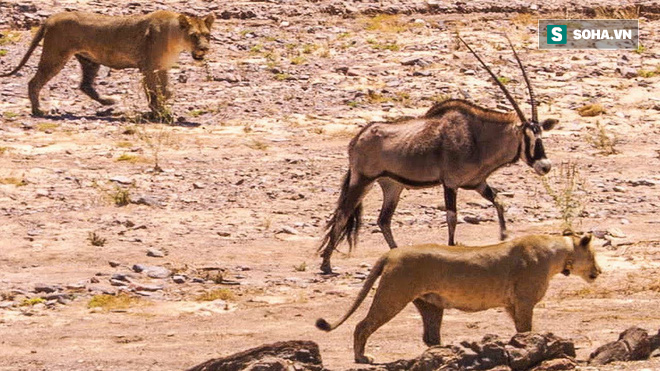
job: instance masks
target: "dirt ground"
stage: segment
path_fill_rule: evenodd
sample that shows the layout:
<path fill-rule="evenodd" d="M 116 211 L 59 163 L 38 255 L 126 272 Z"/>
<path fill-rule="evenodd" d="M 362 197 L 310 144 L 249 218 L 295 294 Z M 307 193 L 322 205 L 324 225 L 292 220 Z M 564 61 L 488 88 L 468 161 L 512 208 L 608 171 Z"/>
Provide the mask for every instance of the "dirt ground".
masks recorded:
<path fill-rule="evenodd" d="M 314 328 L 316 318 L 338 319 L 355 297 L 371 264 L 388 248 L 375 223 L 382 198 L 378 186 L 365 198 L 365 224 L 358 248 L 350 256 L 336 252 L 333 263 L 339 276 L 320 276 L 316 251 L 347 166 L 346 145 L 364 123 L 407 115 L 420 115 L 440 98 L 466 98 L 490 108 L 510 106 L 474 59 L 452 36 L 456 30 L 478 50 L 530 114 L 524 82 L 501 33 L 507 31 L 528 69 L 539 103 L 539 117 L 560 119 L 559 127 L 545 134 L 544 145 L 554 167 L 545 182 L 523 163 L 504 167 L 491 176 L 490 183 L 505 194 L 510 235 L 561 232 L 563 209 L 578 213 L 573 225 L 598 237 L 595 244 L 604 273 L 592 286 L 575 277 L 557 276 L 535 312 L 535 329 L 574 339 L 580 360 L 633 324 L 655 332 L 660 328 L 660 215 L 660 53 L 658 12 L 641 13 L 641 48 L 637 51 L 537 51 L 536 19 L 568 14 L 573 18 L 592 15 L 593 4 L 576 7 L 565 2 L 529 10 L 523 3 L 498 1 L 473 2 L 468 8 L 439 2 L 407 2 L 349 3 L 332 1 L 246 2 L 167 1 L 150 3 L 69 0 L 19 3 L 0 1 L 0 71 L 15 67 L 30 43 L 30 28 L 57 11 L 82 9 L 110 14 L 145 12 L 162 8 L 216 15 L 213 44 L 205 66 L 184 55 L 170 74 L 175 95 L 172 110 L 182 119 L 172 126 L 140 122 L 135 118 L 147 108 L 137 70 L 101 70 L 97 88 L 121 101 L 109 111 L 77 90 L 81 75 L 74 60 L 42 90 L 42 106 L 52 113 L 43 119 L 30 116 L 26 84 L 34 73 L 40 48 L 19 74 L 0 81 L 0 370 L 181 370 L 206 360 L 270 342 L 295 339 L 316 340 L 328 370 L 353 368 L 352 330 L 369 306 L 365 304 L 345 325 L 328 334 Z M 405 191 L 393 222 L 394 235 L 400 245 L 446 241 L 447 235 L 441 188 Z M 423 350 L 421 318 L 411 305 L 369 339 L 368 350 L 380 362 L 417 357 Z M 480 339 L 484 334 L 514 335 L 514 325 L 501 309 L 470 314 L 448 309 L 442 330 L 443 344 Z M 499 234 L 494 209 L 474 191 L 460 191 L 457 241 L 471 245 L 495 243 Z M 178 277 L 152 278 L 133 270 L 135 264 L 165 268 Z M 660 357 L 614 366 L 609 369 L 660 369 Z M 600 104 L 605 111 L 594 117 L 581 117 L 576 110 L 586 104 Z M 571 208 L 559 207 L 548 192 L 563 194 L 574 189 Z M 575 187 L 567 186 L 560 169 L 576 168 Z M 121 291 L 119 302 L 101 304 L 101 298 Z"/>

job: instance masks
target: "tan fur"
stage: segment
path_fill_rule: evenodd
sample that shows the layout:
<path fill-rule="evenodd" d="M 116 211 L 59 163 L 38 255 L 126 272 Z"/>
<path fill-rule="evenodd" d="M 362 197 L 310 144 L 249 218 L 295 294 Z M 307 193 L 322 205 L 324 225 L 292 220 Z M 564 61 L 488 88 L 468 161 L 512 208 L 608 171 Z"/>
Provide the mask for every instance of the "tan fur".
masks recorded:
<path fill-rule="evenodd" d="M 601 272 L 590 244 L 591 234 L 583 237 L 571 236 L 530 235 L 500 244 L 480 247 L 421 245 L 390 250 L 378 260 L 351 308 L 339 321 L 331 325 L 321 318 L 317 322 L 317 327 L 328 332 L 343 323 L 361 304 L 380 275 L 381 279 L 367 316 L 357 325 L 354 335 L 355 360 L 359 363 L 369 363 L 373 360 L 364 354 L 365 343 L 371 334 L 391 319 L 412 301 L 421 313 L 424 325 L 423 341 L 430 346 L 440 344 L 440 329 L 444 308 L 453 308 L 473 312 L 499 307 L 504 307 L 513 319 L 517 332 L 532 331 L 533 308 L 543 297 L 553 276 L 558 273 L 574 273 L 591 283 Z"/>
<path fill-rule="evenodd" d="M 27 52 L 17 67 L 10 72 L 0 76 L 4 77 L 14 74 L 24 66 L 39 43 L 43 39 L 43 50 L 35 76 L 30 80 L 28 88 L 33 115 L 43 114 L 39 107 L 39 94 L 44 85 L 60 71 L 71 57 L 75 56 L 82 65 L 83 77 L 80 87 L 82 91 L 93 99 L 105 105 L 113 104 L 114 100 L 99 95 L 94 88 L 93 83 L 101 64 L 116 69 L 137 68 L 144 74 L 146 91 L 150 107 L 155 112 L 160 112 L 162 108 L 162 101 L 170 97 L 171 93 L 167 88 L 167 70 L 177 62 L 179 54 L 183 51 L 190 51 L 194 59 L 202 60 L 210 46 L 210 29 L 214 20 L 213 14 L 202 18 L 183 15 L 168 11 L 159 11 L 145 15 L 123 16 L 116 17 L 83 12 L 67 12 L 55 14 L 48 18 L 37 32 Z"/>

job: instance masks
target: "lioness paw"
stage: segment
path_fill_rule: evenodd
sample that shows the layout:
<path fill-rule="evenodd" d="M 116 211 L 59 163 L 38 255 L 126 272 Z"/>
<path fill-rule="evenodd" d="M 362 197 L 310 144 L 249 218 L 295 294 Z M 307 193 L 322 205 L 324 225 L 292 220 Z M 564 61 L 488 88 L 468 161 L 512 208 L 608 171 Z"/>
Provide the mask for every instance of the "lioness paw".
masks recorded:
<path fill-rule="evenodd" d="M 355 361 L 356 363 L 365 364 L 371 364 L 374 362 L 374 358 L 372 356 L 366 355 L 362 355 L 360 356 L 356 356 Z"/>

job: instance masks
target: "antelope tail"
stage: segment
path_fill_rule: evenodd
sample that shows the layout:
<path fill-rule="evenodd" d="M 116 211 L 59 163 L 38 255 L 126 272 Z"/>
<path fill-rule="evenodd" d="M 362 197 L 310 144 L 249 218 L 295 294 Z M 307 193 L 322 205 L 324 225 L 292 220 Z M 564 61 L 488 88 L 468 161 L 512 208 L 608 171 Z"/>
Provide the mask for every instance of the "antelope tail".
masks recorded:
<path fill-rule="evenodd" d="M 332 217 L 328 222 L 325 228 L 326 233 L 318 250 L 320 252 L 328 252 L 328 250 L 334 250 L 339 243 L 346 239 L 349 244 L 349 251 L 352 251 L 353 247 L 357 244 L 358 233 L 362 223 L 362 213 L 363 209 L 361 200 L 351 213 L 343 226 L 338 225 L 342 219 L 341 213 L 352 205 L 345 205 L 352 171 L 348 170 L 344 178 L 337 206 Z M 340 228 L 339 231 L 335 229 Z"/>
<path fill-rule="evenodd" d="M 16 68 L 14 68 L 10 73 L 0 74 L 0 77 L 7 77 L 12 75 L 19 71 L 27 62 L 31 55 L 45 35 L 45 27 L 43 24 L 38 30 L 31 43 L 25 55 Z"/>
<path fill-rule="evenodd" d="M 354 313 L 364 300 L 373 286 L 375 282 L 382 273 L 387 260 L 387 255 L 383 255 L 376 263 L 367 277 L 363 286 L 357 297 L 348 311 L 343 317 L 333 324 L 328 323 L 325 319 L 321 318 L 317 319 L 316 323 L 316 327 L 321 330 L 328 332 L 333 330 L 339 326 Z"/>

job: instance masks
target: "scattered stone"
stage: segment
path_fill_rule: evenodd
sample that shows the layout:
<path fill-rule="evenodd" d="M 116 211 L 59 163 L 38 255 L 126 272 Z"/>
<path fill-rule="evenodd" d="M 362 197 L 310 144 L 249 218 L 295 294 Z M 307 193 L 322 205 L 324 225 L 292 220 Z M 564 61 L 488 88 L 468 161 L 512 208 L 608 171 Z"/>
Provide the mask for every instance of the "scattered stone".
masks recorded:
<path fill-rule="evenodd" d="M 214 371 L 237 370 L 297 370 L 320 371 L 324 369 L 318 345 L 314 342 L 310 341 L 284 341 L 257 347 L 225 357 L 212 359 L 191 368 L 187 371 Z"/>
<path fill-rule="evenodd" d="M 194 184 L 193 182 L 193 188 L 196 189 L 204 189 L 205 187 L 205 185 L 204 184 L 199 182 L 195 182 Z"/>
<path fill-rule="evenodd" d="M 178 283 L 176 284 L 181 284 L 186 282 L 186 277 L 181 275 L 173 275 L 172 278 L 173 282 Z"/>
<path fill-rule="evenodd" d="M 231 233 L 227 232 L 220 231 L 216 232 L 218 236 L 223 237 L 227 237 L 231 236 Z"/>
<path fill-rule="evenodd" d="M 292 235 L 298 235 L 298 231 L 297 230 L 293 228 L 288 226 L 285 226 L 281 228 L 277 233 L 284 233 Z"/>
<path fill-rule="evenodd" d="M 119 266 L 120 264 L 119 262 L 115 261 L 110 261 L 108 262 L 110 266 L 114 268 Z"/>
<path fill-rule="evenodd" d="M 57 291 L 61 289 L 60 287 L 56 285 L 36 284 L 34 290 L 35 293 L 52 293 Z"/>
<path fill-rule="evenodd" d="M 139 284 L 134 284 L 133 286 L 136 291 L 145 291 L 150 292 L 159 291 L 164 289 L 164 285 L 157 285 L 141 284 L 137 283 Z"/>
<path fill-rule="evenodd" d="M 652 350 L 651 345 L 651 341 L 646 330 L 633 326 L 621 333 L 617 341 L 608 343 L 601 346 L 591 353 L 589 359 L 589 364 L 600 365 L 604 365 L 616 361 L 627 361 L 647 359 L 650 355 Z"/>
<path fill-rule="evenodd" d="M 613 237 L 618 238 L 626 238 L 626 234 L 618 228 L 614 227 L 607 229 L 607 234 Z"/>
<path fill-rule="evenodd" d="M 155 249 L 148 249 L 146 255 L 150 257 L 154 257 L 161 258 L 165 256 L 165 253 L 159 250 Z"/>
<path fill-rule="evenodd" d="M 479 224 L 481 220 L 480 219 L 480 218 L 476 216 L 465 215 L 463 218 L 464 222 L 471 224 Z"/>
<path fill-rule="evenodd" d="M 614 186 L 613 189 L 613 191 L 623 193 L 627 191 L 626 187 L 622 186 Z"/>
<path fill-rule="evenodd" d="M 124 176 L 116 176 L 109 179 L 110 181 L 125 185 L 129 185 L 133 184 L 134 180 L 131 178 Z"/>
<path fill-rule="evenodd" d="M 158 266 L 151 266 L 139 264 L 135 264 L 132 268 L 135 272 L 140 273 L 146 274 L 149 278 L 166 278 L 171 275 L 171 271 L 166 268 Z"/>

